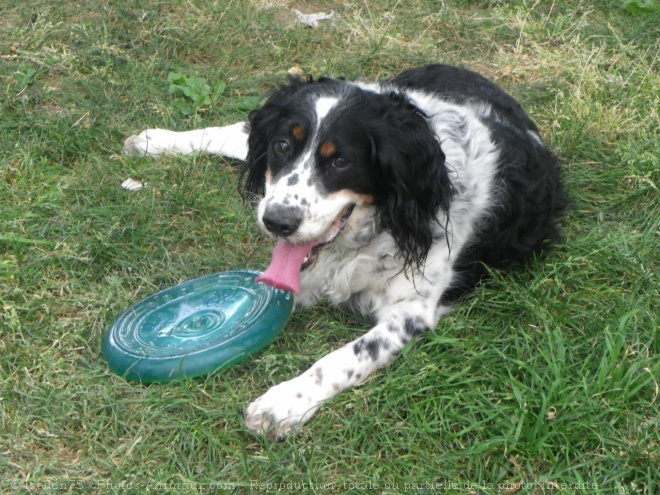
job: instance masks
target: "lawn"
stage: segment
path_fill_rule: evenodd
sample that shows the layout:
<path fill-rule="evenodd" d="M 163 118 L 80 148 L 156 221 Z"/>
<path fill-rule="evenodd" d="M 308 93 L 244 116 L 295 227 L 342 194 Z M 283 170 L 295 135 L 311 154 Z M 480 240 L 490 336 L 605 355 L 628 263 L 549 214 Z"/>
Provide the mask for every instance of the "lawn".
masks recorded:
<path fill-rule="evenodd" d="M 0 13 L 0 493 L 101 493 L 134 494 L 243 493 L 654 494 L 660 492 L 660 233 L 660 6 L 655 0 L 455 1 L 136 0 L 2 2 Z M 101 341 L 109 325 L 125 308 L 158 290 L 208 273 L 267 265 L 271 243 L 257 230 L 252 213 L 236 193 L 236 164 L 212 157 L 150 159 L 121 156 L 123 139 L 150 126 L 179 130 L 242 121 L 266 91 L 294 67 L 309 74 L 381 79 L 427 61 L 451 63 L 481 71 L 518 97 L 561 158 L 573 206 L 563 222 L 565 242 L 520 272 L 495 273 L 429 335 L 412 343 L 395 364 L 327 404 L 299 435 L 274 444 L 245 430 L 243 408 L 272 385 L 296 375 L 323 355 L 367 330 L 369 322 L 327 306 L 297 312 L 277 340 L 250 360 L 206 377 L 167 384 L 140 385 L 110 373 L 101 355 Z M 314 29 L 298 25 L 294 11 L 336 13 Z M 137 193 L 121 189 L 121 182 L 130 177 L 148 185 Z"/>

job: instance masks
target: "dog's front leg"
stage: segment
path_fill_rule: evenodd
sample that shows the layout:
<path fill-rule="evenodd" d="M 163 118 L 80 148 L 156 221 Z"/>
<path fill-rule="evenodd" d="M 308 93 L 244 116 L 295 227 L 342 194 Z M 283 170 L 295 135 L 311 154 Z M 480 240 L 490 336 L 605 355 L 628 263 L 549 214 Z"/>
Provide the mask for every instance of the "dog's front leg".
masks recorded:
<path fill-rule="evenodd" d="M 164 155 L 181 155 L 202 154 L 217 155 L 244 161 L 247 155 L 248 126 L 244 121 L 235 124 L 219 127 L 212 127 L 181 132 L 162 129 L 148 129 L 126 139 L 124 143 L 123 154 L 130 156 L 147 156 L 155 158 Z"/>
<path fill-rule="evenodd" d="M 375 326 L 372 330 L 360 338 L 325 356 L 300 376 L 272 387 L 262 396 L 249 405 L 246 412 L 246 424 L 249 429 L 265 435 L 271 440 L 280 439 L 289 434 L 294 433 L 315 414 L 323 402 L 364 381 L 371 373 L 388 364 L 396 357 L 411 338 L 434 327 L 437 320 L 428 321 L 422 316 L 411 317 L 391 317 Z"/>

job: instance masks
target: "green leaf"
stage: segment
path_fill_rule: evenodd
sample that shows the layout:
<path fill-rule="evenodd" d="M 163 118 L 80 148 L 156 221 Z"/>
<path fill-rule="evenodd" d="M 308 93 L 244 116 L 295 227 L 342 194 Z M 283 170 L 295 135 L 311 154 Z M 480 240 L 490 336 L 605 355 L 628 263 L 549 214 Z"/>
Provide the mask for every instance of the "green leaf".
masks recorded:
<path fill-rule="evenodd" d="M 660 4 L 654 0 L 625 0 L 622 4 L 622 8 L 627 11 L 634 14 L 645 14 L 660 13 Z"/>
<path fill-rule="evenodd" d="M 186 116 L 193 115 L 194 111 L 193 106 L 187 101 L 181 98 L 173 100 L 173 107 L 177 110 L 182 114 Z"/>
<path fill-rule="evenodd" d="M 176 72 L 170 72 L 168 75 L 168 81 L 169 81 L 177 85 L 182 85 L 186 83 L 186 76 L 180 73 Z"/>
<path fill-rule="evenodd" d="M 247 96 L 240 99 L 236 104 L 236 110 L 243 112 L 249 112 L 259 107 L 263 98 L 256 96 Z"/>
<path fill-rule="evenodd" d="M 227 85 L 226 85 L 225 81 L 221 80 L 216 84 L 216 86 L 214 92 L 214 98 L 216 99 L 220 97 L 225 90 Z"/>
<path fill-rule="evenodd" d="M 182 95 L 181 88 L 182 87 L 175 84 L 171 84 L 168 89 L 169 93 L 176 96 L 177 95 Z"/>
<path fill-rule="evenodd" d="M 23 91 L 26 88 L 34 83 L 36 78 L 37 71 L 32 68 L 26 68 L 18 71 L 16 75 L 16 79 L 20 88 L 19 91 Z"/>
<path fill-rule="evenodd" d="M 184 96 L 192 100 L 196 100 L 195 99 L 198 95 L 195 89 L 191 87 L 187 86 L 181 86 L 179 87 L 178 88 L 178 92 Z"/>

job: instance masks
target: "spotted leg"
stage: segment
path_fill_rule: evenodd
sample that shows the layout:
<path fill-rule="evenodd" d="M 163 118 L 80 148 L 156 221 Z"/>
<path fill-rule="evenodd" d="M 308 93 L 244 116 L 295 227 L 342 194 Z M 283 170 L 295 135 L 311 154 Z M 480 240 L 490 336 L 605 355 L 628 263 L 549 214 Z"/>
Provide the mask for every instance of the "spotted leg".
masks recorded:
<path fill-rule="evenodd" d="M 273 440 L 281 439 L 286 435 L 297 432 L 319 409 L 323 402 L 362 382 L 373 372 L 390 363 L 413 337 L 434 328 L 441 313 L 448 312 L 449 308 L 442 307 L 430 318 L 420 315 L 412 316 L 400 307 L 360 338 L 323 357 L 304 373 L 293 379 L 274 386 L 248 406 L 246 413 L 246 424 L 249 429 L 264 435 Z"/>

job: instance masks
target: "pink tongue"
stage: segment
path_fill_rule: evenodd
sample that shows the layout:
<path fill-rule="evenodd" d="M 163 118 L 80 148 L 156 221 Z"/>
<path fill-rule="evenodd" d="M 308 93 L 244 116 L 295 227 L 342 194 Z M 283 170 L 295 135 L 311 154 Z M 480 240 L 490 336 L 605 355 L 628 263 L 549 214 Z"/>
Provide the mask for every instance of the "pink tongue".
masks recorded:
<path fill-rule="evenodd" d="M 309 254 L 312 248 L 317 243 L 313 242 L 299 245 L 289 243 L 285 241 L 279 241 L 273 251 L 272 260 L 265 273 L 256 279 L 257 282 L 261 282 L 279 289 L 300 293 L 300 275 L 301 267 L 305 259 Z"/>

